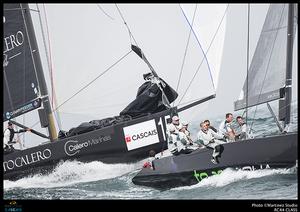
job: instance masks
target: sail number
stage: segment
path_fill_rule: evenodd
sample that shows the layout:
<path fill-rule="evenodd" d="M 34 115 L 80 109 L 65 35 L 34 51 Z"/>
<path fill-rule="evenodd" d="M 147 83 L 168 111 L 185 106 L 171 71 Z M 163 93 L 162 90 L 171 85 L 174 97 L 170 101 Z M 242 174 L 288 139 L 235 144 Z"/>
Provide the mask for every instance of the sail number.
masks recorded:
<path fill-rule="evenodd" d="M 160 127 L 162 131 L 164 141 L 166 141 L 167 138 L 166 137 L 165 131 L 166 131 L 164 123 L 163 125 L 163 120 L 165 124 L 167 119 L 168 118 L 171 116 L 164 116 L 164 121 L 162 116 L 161 119 L 160 117 L 158 124 Z"/>

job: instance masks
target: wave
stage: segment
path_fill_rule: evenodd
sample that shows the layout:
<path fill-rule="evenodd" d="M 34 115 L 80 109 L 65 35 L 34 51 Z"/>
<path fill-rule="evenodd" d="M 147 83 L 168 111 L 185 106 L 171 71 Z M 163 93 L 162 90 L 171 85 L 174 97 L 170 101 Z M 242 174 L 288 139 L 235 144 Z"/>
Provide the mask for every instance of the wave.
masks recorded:
<path fill-rule="evenodd" d="M 23 178 L 15 181 L 4 180 L 4 189 L 7 190 L 18 188 L 46 188 L 63 187 L 73 185 L 78 183 L 82 183 L 114 178 L 126 174 L 135 170 L 141 167 L 141 162 L 134 163 L 128 164 L 107 164 L 97 161 L 86 163 L 75 161 L 66 161 L 57 165 L 57 166 L 50 174 L 46 175 L 37 174 L 32 176 Z"/>
<path fill-rule="evenodd" d="M 235 170 L 231 168 L 228 168 L 222 171 L 222 173 L 218 175 L 214 175 L 204 179 L 197 184 L 195 185 L 190 186 L 186 186 L 170 189 L 173 190 L 188 190 L 203 187 L 223 187 L 229 184 L 231 184 L 239 181 L 252 179 L 257 178 L 259 178 L 272 175 L 281 174 L 290 174 L 297 173 L 297 168 L 295 167 L 291 167 L 293 168 L 285 169 L 267 169 L 250 171 L 244 170 Z"/>

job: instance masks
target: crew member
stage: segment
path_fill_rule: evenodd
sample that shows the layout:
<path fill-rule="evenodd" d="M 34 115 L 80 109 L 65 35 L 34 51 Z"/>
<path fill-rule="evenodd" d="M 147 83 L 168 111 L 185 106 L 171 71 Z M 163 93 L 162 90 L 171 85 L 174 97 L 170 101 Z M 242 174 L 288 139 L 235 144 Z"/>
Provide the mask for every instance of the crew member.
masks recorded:
<path fill-rule="evenodd" d="M 31 128 L 21 129 L 17 131 L 14 130 L 12 122 L 11 123 L 9 120 L 8 125 L 4 132 L 3 147 L 6 152 L 10 151 L 8 152 L 14 151 L 14 149 L 13 145 L 20 142 L 14 139 L 14 135 L 17 133 L 21 133 L 29 131 L 31 131 Z"/>
<path fill-rule="evenodd" d="M 212 148 L 213 150 L 212 158 L 211 161 L 215 164 L 219 163 L 218 158 L 219 157 L 221 156 L 221 145 L 225 143 L 227 143 L 218 139 L 224 139 L 224 136 L 214 132 L 212 129 L 208 128 L 208 125 L 203 122 L 201 122 L 200 125 L 200 130 L 198 133 L 198 141 L 206 147 L 208 148 Z"/>

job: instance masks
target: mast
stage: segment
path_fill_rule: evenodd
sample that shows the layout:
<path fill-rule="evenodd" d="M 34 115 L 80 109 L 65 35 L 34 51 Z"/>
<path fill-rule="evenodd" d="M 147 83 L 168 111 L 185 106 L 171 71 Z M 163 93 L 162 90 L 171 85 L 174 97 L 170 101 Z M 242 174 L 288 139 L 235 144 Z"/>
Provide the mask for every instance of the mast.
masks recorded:
<path fill-rule="evenodd" d="M 294 26 L 294 4 L 289 4 L 288 13 L 288 18 L 287 37 L 287 47 L 286 66 L 286 76 L 285 89 L 285 93 L 284 106 L 285 110 L 284 127 L 286 127 L 290 122 L 291 105 L 292 85 L 292 68 L 293 48 L 293 40 L 294 34 L 293 30 Z"/>
<path fill-rule="evenodd" d="M 46 118 L 46 124 L 42 127 L 47 126 L 49 134 L 50 140 L 52 143 L 56 138 L 57 140 L 57 134 L 54 122 L 54 120 L 50 103 L 49 98 L 47 87 L 43 70 L 37 42 L 35 36 L 29 36 L 29 39 L 32 46 L 32 50 L 31 51 L 35 50 L 36 51 L 32 52 L 36 68 L 37 79 L 40 87 L 40 94 L 42 99 L 44 110 L 46 115 L 45 120 Z M 25 20 L 29 33 L 30 32 L 34 33 L 33 23 L 31 17 L 29 6 L 28 4 L 21 4 L 21 8 L 25 8 L 24 12 Z"/>

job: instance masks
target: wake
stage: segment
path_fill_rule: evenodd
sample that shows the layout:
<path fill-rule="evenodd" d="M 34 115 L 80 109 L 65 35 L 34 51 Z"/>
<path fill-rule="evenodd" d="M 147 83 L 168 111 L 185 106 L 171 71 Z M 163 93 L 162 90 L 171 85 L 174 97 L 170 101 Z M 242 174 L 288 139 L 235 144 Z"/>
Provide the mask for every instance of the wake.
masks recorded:
<path fill-rule="evenodd" d="M 246 170 L 235 170 L 231 168 L 228 168 L 224 170 L 220 174 L 211 176 L 202 180 L 197 184 L 190 186 L 186 186 L 170 189 L 173 190 L 186 190 L 193 189 L 201 187 L 222 187 L 232 183 L 237 182 L 242 180 L 246 180 L 250 179 L 259 178 L 272 175 L 281 174 L 290 174 L 297 173 L 297 168 L 295 167 L 291 167 L 293 168 L 285 169 L 262 169 L 250 171 Z"/>
<path fill-rule="evenodd" d="M 73 185 L 78 183 L 82 183 L 114 178 L 118 177 L 133 171 L 141 167 L 141 161 L 136 163 L 126 164 L 106 164 L 99 161 L 95 161 L 87 163 L 80 162 L 76 161 L 65 161 L 65 162 L 58 164 L 54 170 L 50 174 L 46 175 L 37 174 L 32 176 L 23 178 L 16 181 L 4 180 L 4 189 L 7 190 L 18 188 L 46 188 L 63 187 Z"/>

